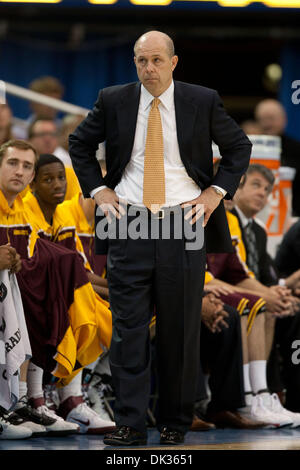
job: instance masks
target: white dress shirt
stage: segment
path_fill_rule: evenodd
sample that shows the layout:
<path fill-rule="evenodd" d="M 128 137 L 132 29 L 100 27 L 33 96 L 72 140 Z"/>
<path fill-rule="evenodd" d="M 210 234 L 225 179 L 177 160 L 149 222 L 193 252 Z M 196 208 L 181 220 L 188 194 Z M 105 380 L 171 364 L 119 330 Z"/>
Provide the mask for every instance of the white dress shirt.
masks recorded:
<path fill-rule="evenodd" d="M 180 156 L 177 135 L 175 111 L 174 98 L 174 82 L 172 82 L 168 89 L 158 97 L 160 101 L 159 108 L 161 118 L 163 133 L 164 155 L 165 181 L 165 202 L 164 207 L 171 207 L 196 198 L 201 194 L 201 189 L 187 173 Z M 121 178 L 121 180 L 115 188 L 115 192 L 119 198 L 125 200 L 130 204 L 143 206 L 143 191 L 144 157 L 145 147 L 147 131 L 148 117 L 152 102 L 154 98 L 142 84 L 141 91 L 134 142 L 130 161 L 127 165 Z M 95 189 L 90 193 L 92 198 L 105 185 Z M 220 188 L 224 195 L 227 192 Z"/>
<path fill-rule="evenodd" d="M 241 221 L 242 227 L 243 228 L 244 228 L 254 219 L 250 218 L 246 217 L 246 216 L 242 211 L 236 204 L 234 207 L 236 210 L 238 214 Z"/>

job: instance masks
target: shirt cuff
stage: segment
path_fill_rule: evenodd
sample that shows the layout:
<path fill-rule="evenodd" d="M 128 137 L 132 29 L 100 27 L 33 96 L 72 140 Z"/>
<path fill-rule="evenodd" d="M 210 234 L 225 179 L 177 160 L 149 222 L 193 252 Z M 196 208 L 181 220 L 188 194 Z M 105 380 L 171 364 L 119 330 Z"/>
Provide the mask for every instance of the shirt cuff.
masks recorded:
<path fill-rule="evenodd" d="M 226 196 L 227 192 L 227 191 L 220 187 L 216 185 L 211 185 L 211 186 L 216 188 L 222 192 L 224 198 Z"/>
<path fill-rule="evenodd" d="M 101 190 L 106 188 L 108 187 L 104 185 L 99 187 L 98 187 L 92 190 L 90 193 L 91 198 L 94 198 L 95 194 L 99 192 Z"/>

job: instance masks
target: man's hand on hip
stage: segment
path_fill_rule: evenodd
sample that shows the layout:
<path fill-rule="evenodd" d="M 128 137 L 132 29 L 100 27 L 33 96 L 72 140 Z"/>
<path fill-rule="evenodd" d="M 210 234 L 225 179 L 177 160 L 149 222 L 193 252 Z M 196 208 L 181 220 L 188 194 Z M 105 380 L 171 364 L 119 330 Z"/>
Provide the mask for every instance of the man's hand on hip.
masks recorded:
<path fill-rule="evenodd" d="M 112 221 L 111 215 L 112 215 L 119 219 L 126 213 L 124 209 L 120 203 L 120 201 L 115 191 L 109 188 L 104 188 L 95 194 L 94 197 L 96 204 L 102 209 L 109 223 Z"/>
<path fill-rule="evenodd" d="M 193 200 L 185 202 L 180 206 L 183 207 L 193 206 L 189 212 L 185 216 L 186 221 L 191 218 L 190 224 L 194 224 L 203 214 L 204 216 L 203 227 L 205 227 L 210 217 L 213 212 L 218 206 L 221 200 L 222 200 L 222 196 L 218 195 L 212 187 L 210 187 L 201 192 L 199 197 Z"/>

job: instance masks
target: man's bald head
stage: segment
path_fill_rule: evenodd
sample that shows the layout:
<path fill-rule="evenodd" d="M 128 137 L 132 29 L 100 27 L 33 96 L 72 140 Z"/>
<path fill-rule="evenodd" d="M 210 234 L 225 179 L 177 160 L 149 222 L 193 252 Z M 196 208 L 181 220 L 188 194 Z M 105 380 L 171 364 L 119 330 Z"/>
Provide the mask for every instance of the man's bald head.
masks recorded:
<path fill-rule="evenodd" d="M 272 99 L 267 99 L 262 101 L 256 106 L 255 111 L 255 117 L 258 123 L 261 127 L 264 134 L 271 135 L 282 135 L 285 129 L 287 122 L 287 118 L 285 110 L 281 103 L 279 101 Z"/>
<path fill-rule="evenodd" d="M 173 77 L 173 73 L 178 61 L 178 57 L 174 53 L 174 47 L 173 42 L 169 36 L 164 33 L 157 31 L 151 31 L 141 36 L 136 42 L 134 49 L 134 60 L 136 67 L 139 80 L 152 96 L 159 97 L 171 85 Z"/>
<path fill-rule="evenodd" d="M 173 40 L 166 34 L 162 32 L 158 31 L 150 31 L 146 33 L 145 33 L 136 40 L 134 47 L 134 54 L 136 57 L 138 49 L 145 44 L 150 40 L 152 44 L 154 42 L 153 41 L 157 43 L 164 43 L 165 45 L 166 50 L 170 58 L 174 56 L 175 54 L 175 50 Z"/>

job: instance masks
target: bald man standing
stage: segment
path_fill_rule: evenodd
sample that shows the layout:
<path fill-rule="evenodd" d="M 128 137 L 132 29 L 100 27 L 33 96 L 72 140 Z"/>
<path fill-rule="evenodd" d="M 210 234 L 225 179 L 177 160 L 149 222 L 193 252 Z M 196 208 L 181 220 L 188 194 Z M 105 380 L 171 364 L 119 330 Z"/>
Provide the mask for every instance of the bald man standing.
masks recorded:
<path fill-rule="evenodd" d="M 287 124 L 287 114 L 282 104 L 278 101 L 274 99 L 265 99 L 258 103 L 255 109 L 255 117 L 257 122 L 260 126 L 263 134 L 277 136 L 281 137 L 282 152 L 281 153 L 281 165 L 291 167 L 296 169 L 296 175 L 293 184 L 293 194 L 292 207 L 294 216 L 300 216 L 300 194 L 299 190 L 300 180 L 300 142 L 288 136 L 285 132 Z"/>
<path fill-rule="evenodd" d="M 160 31 L 150 31 L 139 38 L 134 45 L 134 58 L 139 82 L 102 89 L 92 111 L 69 138 L 70 155 L 85 197 L 93 197 L 103 213 L 96 221 L 97 247 L 99 255 L 108 248 L 108 279 L 113 320 L 113 332 L 110 353 L 110 363 L 116 399 L 114 412 L 117 430 L 104 438 L 104 443 L 110 445 L 132 445 L 145 444 L 147 440 L 146 415 L 150 392 L 150 355 L 149 322 L 156 313 L 156 351 L 158 378 L 159 408 L 157 423 L 160 434 L 160 444 L 181 444 L 192 422 L 199 358 L 200 317 L 205 265 L 205 245 L 210 244 L 213 250 L 227 250 L 231 245 L 222 198 L 232 198 L 249 163 L 251 144 L 243 132 L 226 113 L 216 91 L 199 86 L 173 81 L 173 74 L 178 61 L 171 38 Z M 99 143 L 105 141 L 107 174 L 104 179 L 95 156 Z M 213 176 L 212 139 L 216 142 L 223 157 L 217 175 Z M 104 240 L 104 222 L 113 223 L 114 216 L 119 236 Z M 132 229 L 139 225 L 142 229 L 138 238 Z M 203 244 L 203 225 L 206 239 Z"/>

